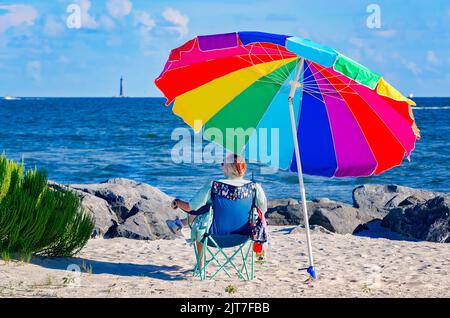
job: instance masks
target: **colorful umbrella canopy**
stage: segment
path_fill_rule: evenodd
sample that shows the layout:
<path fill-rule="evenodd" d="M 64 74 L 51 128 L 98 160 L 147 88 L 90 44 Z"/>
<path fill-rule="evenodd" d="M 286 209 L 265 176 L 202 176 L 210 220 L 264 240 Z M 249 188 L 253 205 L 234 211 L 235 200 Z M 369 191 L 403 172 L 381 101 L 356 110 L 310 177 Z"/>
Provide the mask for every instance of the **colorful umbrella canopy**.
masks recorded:
<path fill-rule="evenodd" d="M 244 145 L 231 144 L 226 137 L 226 128 L 241 128 L 252 131 L 246 138 L 245 143 L 251 142 L 261 128 L 279 128 L 279 167 L 297 172 L 291 129 L 289 125 L 289 110 L 286 104 L 290 90 L 290 83 L 294 78 L 300 59 L 305 58 L 300 80 L 303 85 L 295 94 L 294 110 L 298 121 L 298 139 L 303 172 L 312 175 L 331 177 L 348 177 L 376 175 L 400 164 L 405 156 L 409 156 L 419 135 L 411 109 L 412 102 L 387 83 L 382 77 L 333 49 L 299 37 L 255 32 L 239 32 L 224 34 L 199 36 L 172 50 L 163 71 L 155 82 L 167 99 L 167 106 L 174 101 L 173 112 L 178 115 L 197 132 L 204 128 L 219 128 L 225 137 L 219 142 L 231 151 L 241 153 Z M 259 154 L 250 155 L 247 150 L 247 158 L 258 160 Z M 268 150 L 272 141 L 268 140 Z"/>
<path fill-rule="evenodd" d="M 239 32 L 225 34 L 198 36 L 172 51 L 162 73 L 154 82 L 167 98 L 167 106 L 173 102 L 173 111 L 197 132 L 203 128 L 221 132 L 221 138 L 217 139 L 215 134 L 204 134 L 205 138 L 220 144 L 234 153 L 243 153 L 246 144 L 257 144 L 258 133 L 264 129 L 266 133 L 275 128 L 279 138 L 266 138 L 264 148 L 279 151 L 279 168 L 297 171 L 303 208 L 310 265 L 307 272 L 315 278 L 305 192 L 302 173 L 328 177 L 350 177 L 375 175 L 401 164 L 405 156 L 409 157 L 420 134 L 415 123 L 411 107 L 414 103 L 390 85 L 381 76 L 329 47 L 299 37 L 256 32 Z M 235 143 L 234 136 L 228 137 L 227 129 L 242 130 L 245 139 L 240 143 Z M 252 160 L 261 160 L 261 151 L 252 152 L 246 147 L 246 156 Z"/>

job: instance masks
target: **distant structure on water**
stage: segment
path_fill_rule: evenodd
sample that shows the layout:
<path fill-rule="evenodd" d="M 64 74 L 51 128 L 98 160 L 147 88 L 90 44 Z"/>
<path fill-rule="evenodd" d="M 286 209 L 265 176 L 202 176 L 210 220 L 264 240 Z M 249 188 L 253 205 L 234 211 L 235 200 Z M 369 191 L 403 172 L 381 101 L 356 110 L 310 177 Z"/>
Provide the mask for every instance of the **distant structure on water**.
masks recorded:
<path fill-rule="evenodd" d="M 124 81 L 122 76 L 120 79 L 120 92 L 119 96 L 123 98 L 124 96 L 125 98 L 124 91 L 124 87 L 123 83 Z"/>
<path fill-rule="evenodd" d="M 4 98 L 3 96 L 3 100 L 18 100 L 20 99 L 15 97 L 9 96 L 5 96 Z"/>

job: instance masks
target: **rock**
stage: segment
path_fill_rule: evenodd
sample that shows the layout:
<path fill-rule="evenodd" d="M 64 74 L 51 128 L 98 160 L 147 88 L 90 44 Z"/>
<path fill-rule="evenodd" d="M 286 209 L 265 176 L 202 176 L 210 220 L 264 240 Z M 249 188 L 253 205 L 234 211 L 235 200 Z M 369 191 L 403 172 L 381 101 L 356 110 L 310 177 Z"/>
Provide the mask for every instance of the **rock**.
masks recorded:
<path fill-rule="evenodd" d="M 136 183 L 130 180 L 124 179 L 112 179 L 103 183 L 97 184 L 83 184 L 79 185 L 75 184 L 70 185 L 70 187 L 103 199 L 108 202 L 117 216 L 120 222 L 122 222 L 128 218 L 130 211 L 133 206 L 140 198 L 139 191 L 136 191 Z"/>
<path fill-rule="evenodd" d="M 409 205 L 392 209 L 386 217 L 382 220 L 381 226 L 388 228 L 393 231 L 416 239 L 444 243 L 450 243 L 450 195 L 444 194 L 430 199 L 425 202 L 421 202 L 414 205 Z"/>
<path fill-rule="evenodd" d="M 311 232 L 321 233 L 328 234 L 335 234 L 321 226 L 317 225 L 311 225 L 310 228 Z M 288 234 L 299 234 L 303 235 L 305 234 L 305 230 L 304 226 L 297 226 L 289 230 Z"/>
<path fill-rule="evenodd" d="M 363 224 L 377 218 L 377 214 L 372 213 L 362 210 L 357 209 L 348 204 L 327 199 L 321 199 L 317 200 L 314 200 L 311 205 L 311 215 L 309 221 L 310 225 L 318 225 L 326 229 L 331 232 L 342 234 L 351 234 L 361 224 Z"/>
<path fill-rule="evenodd" d="M 152 220 L 152 213 L 140 213 L 130 217 L 122 224 L 118 225 L 116 229 L 112 233 L 112 237 L 123 237 L 132 239 L 143 240 L 170 239 L 173 239 L 176 235 L 169 231 L 165 224 L 165 220 Z"/>
<path fill-rule="evenodd" d="M 118 219 L 116 215 L 112 210 L 106 201 L 93 195 L 79 191 L 77 192 L 81 198 L 81 202 L 84 209 L 89 212 L 94 216 L 95 220 L 95 225 L 94 230 L 92 236 L 94 238 L 108 238 L 109 234 L 108 233 L 110 229 L 118 224 Z"/>
<path fill-rule="evenodd" d="M 293 205 L 299 204 L 299 201 L 292 198 L 287 198 L 289 199 L 279 199 L 269 200 L 268 203 L 268 209 L 273 208 L 280 206 Z"/>
<path fill-rule="evenodd" d="M 121 223 L 139 211 L 133 208 L 138 202 L 147 202 L 147 208 L 153 211 L 165 211 L 174 215 L 173 211 L 170 207 L 170 202 L 173 199 L 158 189 L 147 184 L 121 178 L 117 178 L 115 179 L 111 179 L 103 183 L 98 184 L 78 185 L 69 185 L 73 188 L 88 193 L 92 194 L 105 200 L 109 203 L 117 215 Z"/>
<path fill-rule="evenodd" d="M 361 225 L 356 228 L 353 234 L 360 237 L 377 238 L 381 238 L 389 240 L 412 241 L 417 241 L 417 240 L 400 234 L 389 229 L 381 226 L 382 220 L 374 220 L 367 223 Z"/>
<path fill-rule="evenodd" d="M 126 179 L 118 178 L 98 184 L 76 185 L 71 185 L 70 187 L 87 194 L 92 195 L 105 201 L 111 208 L 115 212 L 118 222 L 107 230 L 107 237 L 124 237 L 137 239 L 150 240 L 161 238 L 168 239 L 172 239 L 176 237 L 169 229 L 165 222 L 168 219 L 173 219 L 178 216 L 184 218 L 186 214 L 180 210 L 175 211 L 169 206 L 173 199 L 158 189 L 147 184 L 141 183 Z"/>
<path fill-rule="evenodd" d="M 266 215 L 267 225 L 298 225 L 303 223 L 303 212 L 301 206 L 297 200 L 291 199 L 279 199 L 268 201 L 268 209 Z"/>
<path fill-rule="evenodd" d="M 359 225 L 381 217 L 380 213 L 368 211 L 361 211 L 347 204 L 331 200 L 325 198 L 307 202 L 308 213 L 310 226 L 316 225 L 324 228 L 331 232 L 343 234 L 352 233 Z M 304 224 L 304 221 L 302 208 L 298 201 L 291 199 L 281 199 L 268 202 L 268 211 L 266 214 L 266 218 L 269 225 L 295 225 Z"/>
<path fill-rule="evenodd" d="M 334 233 L 319 225 L 311 225 L 310 228 L 312 232 L 318 232 L 326 234 L 334 234 Z M 304 231 L 303 232 L 304 234 Z"/>
<path fill-rule="evenodd" d="M 354 234 L 355 235 L 365 231 L 368 231 L 369 229 L 369 227 L 367 223 L 363 223 L 365 224 L 359 224 L 355 229 L 352 234 Z"/>
<path fill-rule="evenodd" d="M 171 239 L 182 236 L 181 233 L 178 235 L 173 234 L 167 226 L 166 221 L 168 219 L 174 219 L 176 213 L 171 209 L 163 209 L 155 210 L 153 203 L 148 201 L 138 202 L 131 210 L 132 216 L 127 219 L 124 223 L 118 225 L 114 232 L 112 233 L 112 237 L 122 237 L 142 240 Z M 184 215 L 179 217 L 185 217 L 185 213 Z"/>
<path fill-rule="evenodd" d="M 81 201 L 81 206 L 89 213 L 94 217 L 95 221 L 95 225 L 94 230 L 92 234 L 92 238 L 107 238 L 109 229 L 117 225 L 118 223 L 118 219 L 116 215 L 109 205 L 106 201 L 91 194 L 84 192 L 50 181 L 49 182 L 49 186 L 52 188 L 56 188 L 61 189 L 67 191 L 72 191 L 80 197 Z"/>
<path fill-rule="evenodd" d="M 373 212 L 378 212 L 385 215 L 389 212 L 389 210 L 400 206 L 404 206 L 421 202 L 425 202 L 439 194 L 431 191 L 415 189 L 407 187 L 395 185 L 363 185 L 356 187 L 353 191 L 353 206 L 358 209 Z"/>

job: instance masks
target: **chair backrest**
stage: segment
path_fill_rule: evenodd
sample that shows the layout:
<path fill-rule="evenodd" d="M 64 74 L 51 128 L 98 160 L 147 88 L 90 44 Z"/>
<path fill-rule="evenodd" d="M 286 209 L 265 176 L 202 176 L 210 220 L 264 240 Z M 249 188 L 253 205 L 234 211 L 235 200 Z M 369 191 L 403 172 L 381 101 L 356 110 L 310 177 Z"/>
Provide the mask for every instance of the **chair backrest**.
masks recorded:
<path fill-rule="evenodd" d="M 218 181 L 214 181 L 211 190 L 211 196 L 213 211 L 213 221 L 210 230 L 210 234 L 214 235 L 225 235 L 230 234 L 251 235 L 250 218 L 255 196 L 255 184 L 251 182 L 239 187 L 223 183 Z"/>

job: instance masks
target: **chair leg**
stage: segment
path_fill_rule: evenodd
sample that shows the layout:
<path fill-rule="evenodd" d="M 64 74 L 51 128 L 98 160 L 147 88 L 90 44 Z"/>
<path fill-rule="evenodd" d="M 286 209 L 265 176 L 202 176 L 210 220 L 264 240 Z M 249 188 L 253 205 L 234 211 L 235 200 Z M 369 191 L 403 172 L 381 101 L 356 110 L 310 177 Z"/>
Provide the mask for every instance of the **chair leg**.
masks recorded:
<path fill-rule="evenodd" d="M 194 247 L 193 246 L 196 259 L 196 264 L 194 268 L 193 275 L 194 277 L 198 276 L 202 281 L 204 277 L 205 276 L 204 271 L 206 257 L 204 257 L 205 255 L 205 245 L 204 245 L 200 248 L 198 242 L 195 242 Z M 203 262 L 203 266 L 201 266 L 202 264 Z"/>
<path fill-rule="evenodd" d="M 195 255 L 196 263 L 193 271 L 193 275 L 194 277 L 198 276 L 201 277 L 201 273 L 200 260 L 199 255 L 200 255 L 198 251 L 197 244 L 194 244 L 193 247 Z"/>
<path fill-rule="evenodd" d="M 209 248 L 208 250 L 210 253 L 212 257 L 211 260 L 215 260 L 215 261 L 219 267 L 222 265 L 218 259 L 217 256 L 220 252 L 219 250 L 217 253 L 213 253 Z M 224 272 L 226 273 L 229 278 L 231 278 L 231 276 L 227 270 L 225 269 L 227 268 L 223 268 Z"/>
<path fill-rule="evenodd" d="M 245 273 L 248 281 L 250 278 L 247 266 L 249 253 L 250 251 L 251 244 L 247 244 L 249 243 L 247 241 L 244 245 L 244 248 L 242 249 L 241 250 L 241 254 L 243 263 L 241 268 L 241 272 L 243 272 L 245 269 Z M 243 249 L 246 247 L 246 245 L 249 245 L 248 249 L 247 247 L 247 251 L 244 255 Z"/>
<path fill-rule="evenodd" d="M 207 276 L 206 271 L 207 264 L 206 259 L 206 251 L 208 244 L 207 246 L 208 241 L 208 237 L 207 237 L 204 242 L 202 248 L 203 266 L 203 280 L 206 280 Z"/>
<path fill-rule="evenodd" d="M 254 278 L 254 260 L 255 252 L 253 250 L 253 246 L 252 241 L 250 241 L 250 245 L 251 249 L 250 248 L 251 258 L 251 280 L 255 279 Z"/>
<path fill-rule="evenodd" d="M 250 240 L 240 245 L 238 249 L 229 257 L 218 245 L 212 237 L 206 237 L 200 250 L 196 244 L 194 247 L 197 263 L 194 269 L 194 276 L 198 276 L 202 280 L 213 279 L 217 276 L 219 272 L 223 270 L 228 277 L 231 277 L 230 273 L 227 271 L 226 266 L 231 265 L 236 272 L 239 278 L 245 280 L 254 280 L 254 253 L 252 247 L 252 241 Z M 208 279 L 207 275 L 207 267 L 212 261 L 216 262 L 219 267 Z M 233 261 L 233 258 L 239 253 L 241 254 L 243 263 L 241 268 L 239 269 Z M 208 240 L 210 240 L 218 251 L 215 254 L 208 246 Z M 217 257 L 221 253 L 225 258 L 226 260 L 222 265 Z M 211 258 L 208 261 L 207 254 L 211 254 Z M 250 270 L 249 272 L 248 263 L 250 258 Z M 203 266 L 200 266 L 202 262 L 203 260 Z M 245 248 L 247 252 L 244 252 Z M 245 270 L 245 276 L 243 275 Z"/>
<path fill-rule="evenodd" d="M 240 269 L 240 272 L 244 272 L 245 270 L 246 274 L 248 280 L 248 274 L 246 266 L 246 258 L 242 249 L 241 250 L 241 254 L 240 252 L 242 260 L 243 263 Z"/>
<path fill-rule="evenodd" d="M 242 274 L 233 262 L 232 259 L 242 250 L 243 246 L 244 245 L 240 245 L 238 249 L 229 257 L 226 254 L 220 247 L 218 247 L 217 243 L 211 238 L 212 241 L 215 246 L 219 249 L 222 254 L 226 259 L 226 261 L 211 277 L 212 280 L 227 264 L 232 264 L 230 265 L 234 268 L 238 275 L 238 277 L 245 280 L 244 276 Z"/>

